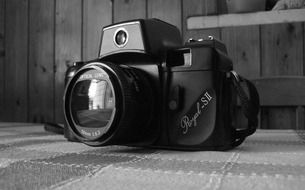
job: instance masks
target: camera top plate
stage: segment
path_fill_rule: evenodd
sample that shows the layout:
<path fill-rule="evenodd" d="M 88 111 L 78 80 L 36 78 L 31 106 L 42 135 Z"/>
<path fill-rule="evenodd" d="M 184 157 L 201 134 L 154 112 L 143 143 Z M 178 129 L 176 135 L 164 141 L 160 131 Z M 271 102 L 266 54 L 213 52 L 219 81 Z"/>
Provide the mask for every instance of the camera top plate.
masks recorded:
<path fill-rule="evenodd" d="M 180 47 L 182 46 L 182 39 L 178 28 L 172 25 L 157 19 L 140 19 L 126 22 L 122 22 L 117 24 L 107 26 L 103 28 L 100 46 L 99 57 L 100 58 L 118 53 L 131 52 L 148 54 L 161 59 L 165 57 L 165 52 L 169 49 Z"/>

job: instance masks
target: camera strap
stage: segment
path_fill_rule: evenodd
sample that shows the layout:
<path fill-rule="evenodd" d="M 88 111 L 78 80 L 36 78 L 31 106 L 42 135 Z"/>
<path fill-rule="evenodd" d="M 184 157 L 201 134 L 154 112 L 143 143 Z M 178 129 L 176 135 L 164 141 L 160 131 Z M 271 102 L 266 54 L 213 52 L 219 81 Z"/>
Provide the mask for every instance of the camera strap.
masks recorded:
<path fill-rule="evenodd" d="M 52 122 L 48 122 L 44 123 L 44 129 L 47 131 L 58 134 L 64 134 L 64 128 L 63 124 L 51 123 Z"/>
<path fill-rule="evenodd" d="M 233 144 L 234 147 L 239 145 L 244 141 L 246 137 L 252 134 L 256 131 L 258 124 L 258 114 L 260 105 L 259 100 L 259 96 L 256 88 L 253 83 L 246 79 L 238 75 L 235 71 L 231 71 L 230 74 L 231 81 L 241 103 L 241 108 L 244 115 L 248 120 L 248 124 L 247 128 L 240 129 L 236 129 L 235 132 L 235 141 Z M 242 86 L 241 83 L 245 83 L 248 89 L 249 94 L 248 96 L 245 90 Z"/>

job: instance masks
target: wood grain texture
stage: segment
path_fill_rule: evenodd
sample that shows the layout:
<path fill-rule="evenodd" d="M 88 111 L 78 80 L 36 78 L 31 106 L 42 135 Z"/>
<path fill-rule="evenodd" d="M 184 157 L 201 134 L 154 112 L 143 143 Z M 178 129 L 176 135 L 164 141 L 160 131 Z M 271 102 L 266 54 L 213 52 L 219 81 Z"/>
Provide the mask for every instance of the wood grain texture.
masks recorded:
<path fill-rule="evenodd" d="M 253 13 L 233 14 L 226 14 L 210 16 L 194 16 L 188 19 L 187 20 L 187 29 L 196 29 L 226 27 L 233 27 L 255 25 L 265 25 L 279 23 L 284 23 L 305 22 L 305 9 L 295 9 L 293 10 L 267 11 L 257 12 Z"/>
<path fill-rule="evenodd" d="M 54 60 L 55 56 L 54 51 L 54 45 L 55 1 L 53 0 L 29 0 L 30 9 L 29 32 L 30 30 L 29 39 L 29 122 L 50 122 L 54 121 Z"/>
<path fill-rule="evenodd" d="M 64 85 L 65 73 L 68 67 L 72 65 L 73 62 L 81 60 L 82 21 L 82 0 L 60 0 L 56 2 L 56 20 L 55 43 L 55 89 L 55 123 L 64 123 L 63 106 L 63 101 Z"/>
<path fill-rule="evenodd" d="M 4 105 L 4 98 L 5 92 L 4 88 L 5 84 L 5 79 L 4 75 L 5 71 L 4 72 L 5 66 L 4 68 L 5 61 L 4 63 L 5 55 L 5 15 L 5 0 L 0 0 L 0 121 L 3 121 L 4 119 L 4 110 L 5 112 Z"/>
<path fill-rule="evenodd" d="M 114 21 L 115 23 L 118 22 L 134 19 L 141 19 L 146 18 L 146 1 L 144 0 L 114 0 L 114 13 L 113 11 Z"/>
<path fill-rule="evenodd" d="M 149 18 L 157 18 L 167 22 L 174 25 L 180 29 L 181 32 L 182 30 L 182 10 L 181 1 L 179 0 L 156 0 L 152 1 L 148 1 L 147 11 L 148 17 Z"/>
<path fill-rule="evenodd" d="M 247 27 L 239 27 L 223 28 L 221 31 L 221 38 L 227 47 L 228 53 L 233 62 L 233 66 L 234 70 L 238 72 L 239 74 L 248 78 L 249 79 L 254 78 L 258 78 L 260 75 L 260 33 L 259 26 L 249 26 Z"/>
<path fill-rule="evenodd" d="M 305 122 L 304 119 L 305 113 L 304 106 L 298 106 L 296 109 L 296 130 L 303 130 L 304 132 L 305 128 L 305 124 L 304 126 Z"/>
<path fill-rule="evenodd" d="M 261 106 L 305 106 L 305 76 L 278 76 L 276 77 L 263 77 L 258 79 L 252 80 L 258 91 L 260 96 L 260 102 Z"/>
<path fill-rule="evenodd" d="M 4 75 L 5 81 L 5 90 L 4 117 L 6 121 L 18 121 L 23 122 L 27 121 L 28 105 L 28 72 L 27 74 L 28 66 L 28 0 L 10 0 L 5 2 L 6 6 L 5 17 L 6 26 L 5 27 L 5 71 Z"/>
<path fill-rule="evenodd" d="M 289 24 L 280 24 L 261 26 L 262 50 L 262 75 L 265 76 L 293 75 L 303 75 L 303 31 L 301 23 L 293 23 Z M 281 107 L 283 108 L 273 108 L 263 109 L 262 114 L 262 128 L 294 128 L 296 124 L 295 108 Z"/>
<path fill-rule="evenodd" d="M 305 130 L 305 107 L 301 107 L 303 108 L 299 108 L 296 110 L 298 114 L 297 117 L 297 129 Z M 303 75 L 305 75 L 305 24 L 303 21 L 302 25 L 303 23 Z"/>
<path fill-rule="evenodd" d="M 262 108 L 261 111 L 261 116 L 262 114 L 261 121 L 261 128 L 266 129 L 294 129 L 296 126 L 296 109 L 294 108 L 280 107 L 282 108 Z"/>
<path fill-rule="evenodd" d="M 221 38 L 223 42 L 227 48 L 229 57 L 233 60 L 233 69 L 242 76 L 243 76 L 249 79 L 254 78 L 259 78 L 260 74 L 260 33 L 259 26 L 248 26 L 244 27 L 239 27 L 221 28 Z M 247 126 L 247 121 L 240 109 L 237 113 L 237 126 L 241 128 Z"/>
<path fill-rule="evenodd" d="M 228 13 L 227 4 L 225 0 L 217 0 L 218 14 L 227 14 Z"/>
<path fill-rule="evenodd" d="M 82 56 L 84 60 L 89 60 L 97 58 L 98 55 L 102 29 L 103 27 L 112 23 L 112 1 L 110 0 L 102 0 L 104 1 L 96 0 L 83 0 L 83 43 L 82 41 L 83 47 L 83 52 Z"/>
<path fill-rule="evenodd" d="M 291 23 L 289 24 L 280 24 L 264 26 L 261 26 L 262 48 L 262 76 L 279 75 L 303 75 L 303 34 L 302 23 Z"/>
<path fill-rule="evenodd" d="M 183 33 L 184 39 L 185 41 L 191 38 L 197 39 L 201 38 L 205 38 L 210 35 L 220 39 L 220 29 L 209 29 L 191 30 L 187 30 L 187 24 L 186 22 L 188 17 L 192 16 L 205 15 L 213 15 L 217 14 L 218 9 L 217 7 L 217 3 L 216 1 L 206 0 L 183 0 L 183 13 L 182 11 L 183 17 Z"/>

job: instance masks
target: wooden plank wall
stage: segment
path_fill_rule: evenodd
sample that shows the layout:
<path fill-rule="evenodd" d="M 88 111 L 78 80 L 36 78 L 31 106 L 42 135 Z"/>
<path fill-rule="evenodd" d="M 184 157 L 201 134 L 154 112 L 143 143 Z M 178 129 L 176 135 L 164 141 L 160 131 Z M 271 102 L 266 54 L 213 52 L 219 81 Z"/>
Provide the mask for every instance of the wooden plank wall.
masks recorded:
<path fill-rule="evenodd" d="M 0 0 L 0 81 L 1 85 L 0 92 L 0 121 L 39 122 L 63 122 L 62 99 L 64 88 L 64 74 L 67 68 L 71 65 L 73 61 L 82 60 L 89 60 L 97 57 L 98 49 L 102 27 L 109 24 L 126 20 L 140 18 L 157 17 L 170 22 L 176 25 L 181 29 L 182 25 L 181 18 L 181 1 L 171 0 L 165 1 L 128 0 L 25 0 Z M 171 17 L 167 17 L 166 10 L 170 10 Z"/>
<path fill-rule="evenodd" d="M 186 20 L 189 16 L 200 15 L 210 15 L 222 13 L 226 13 L 225 1 L 221 0 L 214 1 L 208 0 L 30 0 L 0 0 L 0 85 L 0 121 L 57 122 L 63 122 L 62 103 L 62 97 L 64 89 L 64 74 L 67 68 L 73 61 L 93 59 L 97 56 L 102 26 L 117 22 L 139 18 L 159 18 L 177 26 L 181 30 L 184 40 L 191 38 L 203 38 L 211 34 L 224 41 L 227 46 L 229 55 L 234 60 L 234 69 L 248 78 L 257 78 L 262 76 L 285 75 L 304 75 L 304 56 L 305 52 L 304 27 L 303 23 L 269 25 L 265 26 L 249 26 L 203 30 L 186 30 Z M 261 114 L 261 128 L 286 128 L 295 125 L 295 108 L 284 108 L 263 108 Z"/>
<path fill-rule="evenodd" d="M 54 71 L 55 75 L 54 78 L 55 82 L 54 87 L 55 92 L 54 93 L 55 107 L 54 120 L 58 122 L 62 122 L 64 118 L 63 113 L 63 99 L 62 99 L 64 88 L 64 80 L 65 72 L 68 67 L 72 65 L 73 61 L 82 59 L 82 0 L 61 0 L 56 2 L 55 32 L 55 64 Z"/>
<path fill-rule="evenodd" d="M 157 18 L 170 23 L 176 26 L 182 31 L 182 8 L 181 1 L 173 0 L 165 0 L 167 1 L 161 0 L 154 0 L 152 1 L 148 1 L 148 6 L 147 13 L 149 18 Z"/>
<path fill-rule="evenodd" d="M 303 40 L 304 36 L 303 23 L 292 23 L 288 24 L 277 24 L 271 25 L 261 26 L 261 65 L 262 67 L 261 72 L 261 76 L 286 75 L 304 75 L 304 61 L 303 57 L 304 49 L 303 51 L 304 45 Z M 262 128 L 269 128 L 275 126 L 282 128 L 289 128 L 289 126 L 295 126 L 296 124 L 295 108 L 290 108 L 285 107 L 281 108 L 271 108 L 262 110 Z"/>
<path fill-rule="evenodd" d="M 4 77 L 4 71 L 5 67 L 4 66 L 5 47 L 5 41 L 4 37 L 5 33 L 5 27 L 4 29 L 5 23 L 4 25 L 5 19 L 5 2 L 4 0 L 0 0 L 0 120 L 3 120 L 4 118 L 4 88 L 5 84 Z"/>
<path fill-rule="evenodd" d="M 4 108 L 4 112 L 3 116 L 6 121 L 27 121 L 28 117 L 28 106 L 29 102 L 28 95 L 28 68 L 29 51 L 28 16 L 29 5 L 28 0 L 10 0 L 5 2 L 5 58 L 4 73 L 2 73 L 4 77 L 4 102 L 3 106 Z"/>
<path fill-rule="evenodd" d="M 146 12 L 147 1 L 139 0 L 114 0 L 113 14 L 113 21 L 115 22 L 119 22 L 132 19 L 141 18 L 147 18 L 147 10 Z"/>
<path fill-rule="evenodd" d="M 113 16 L 112 15 L 112 1 L 110 0 L 83 0 L 83 15 L 82 28 L 83 32 L 82 39 L 82 59 L 87 60 L 93 59 L 97 57 L 99 44 L 102 28 L 103 26 L 108 25 L 112 23 Z"/>
<path fill-rule="evenodd" d="M 55 57 L 54 48 L 55 26 L 55 0 L 31 0 L 29 3 L 29 43 L 28 41 L 29 49 L 29 54 L 28 61 L 29 66 L 28 77 L 29 90 L 28 115 L 31 121 L 36 122 L 54 121 L 54 94 L 55 90 L 54 85 L 54 61 Z"/>
<path fill-rule="evenodd" d="M 183 0 L 183 30 L 184 40 L 186 41 L 191 38 L 197 39 L 201 38 L 205 38 L 210 35 L 214 36 L 220 39 L 221 35 L 220 34 L 220 29 L 197 30 L 187 30 L 186 23 L 186 21 L 189 16 L 202 15 L 212 15 L 217 14 L 218 10 L 217 1 L 203 0 Z"/>

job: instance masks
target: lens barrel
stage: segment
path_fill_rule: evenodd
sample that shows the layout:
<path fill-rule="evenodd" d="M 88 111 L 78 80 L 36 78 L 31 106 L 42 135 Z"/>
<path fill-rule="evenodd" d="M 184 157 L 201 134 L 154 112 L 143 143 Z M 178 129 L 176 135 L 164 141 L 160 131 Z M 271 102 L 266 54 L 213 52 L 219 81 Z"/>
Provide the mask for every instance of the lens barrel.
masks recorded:
<path fill-rule="evenodd" d="M 71 130 L 79 140 L 87 144 L 95 146 L 114 144 L 141 144 L 146 145 L 151 143 L 155 139 L 156 129 L 151 124 L 154 113 L 154 99 L 152 86 L 148 78 L 143 71 L 126 66 L 118 65 L 111 63 L 94 62 L 85 65 L 79 69 L 67 85 L 64 98 L 64 108 L 66 120 Z"/>

